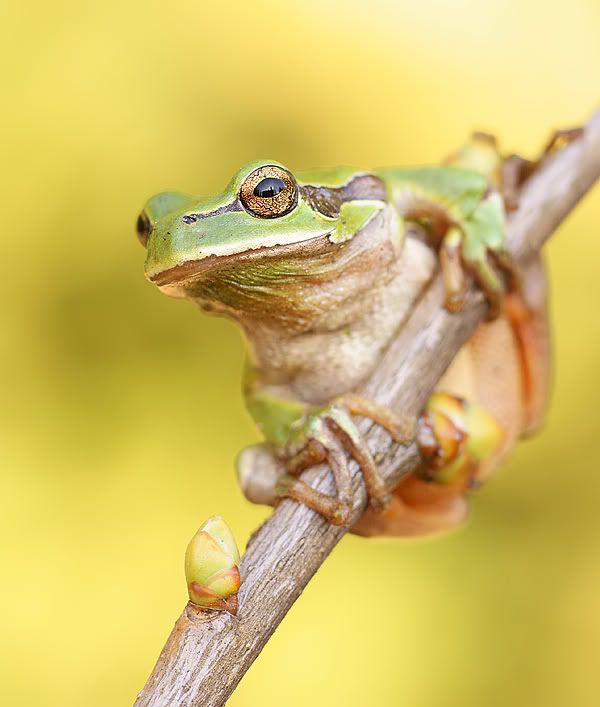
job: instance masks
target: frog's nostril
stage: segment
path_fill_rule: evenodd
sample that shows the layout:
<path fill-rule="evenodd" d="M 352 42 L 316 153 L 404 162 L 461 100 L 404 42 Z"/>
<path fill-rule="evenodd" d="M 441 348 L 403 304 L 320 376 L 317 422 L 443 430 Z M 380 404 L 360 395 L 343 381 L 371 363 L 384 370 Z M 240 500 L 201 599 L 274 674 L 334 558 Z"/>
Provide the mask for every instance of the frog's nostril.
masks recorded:
<path fill-rule="evenodd" d="M 187 224 L 191 224 L 196 222 L 197 218 L 198 217 L 194 214 L 187 214 L 182 217 L 182 220 Z"/>

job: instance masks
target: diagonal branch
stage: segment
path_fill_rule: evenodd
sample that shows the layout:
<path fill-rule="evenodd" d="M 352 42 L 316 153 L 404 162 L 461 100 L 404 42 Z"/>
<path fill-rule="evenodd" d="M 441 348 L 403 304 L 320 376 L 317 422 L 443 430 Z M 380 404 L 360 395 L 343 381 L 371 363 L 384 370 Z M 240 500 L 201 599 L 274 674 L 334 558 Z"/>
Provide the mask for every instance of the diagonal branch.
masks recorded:
<path fill-rule="evenodd" d="M 347 530 L 332 525 L 306 507 L 285 499 L 253 536 L 241 564 L 242 583 L 237 617 L 215 612 L 201 612 L 189 604 L 178 619 L 151 675 L 135 703 L 135 707 L 164 707 L 168 705 L 184 707 L 218 707 L 224 704 L 294 602 Z M 442 284 L 439 275 L 433 280 L 396 340 L 392 343 L 380 365 L 360 393 L 412 416 L 417 414 L 457 352 L 485 316 L 486 305 L 481 294 L 473 288 L 469 291 L 465 308 L 460 314 L 449 314 L 442 306 Z M 518 209 L 508 218 L 508 248 L 522 264 L 538 250 L 600 175 L 600 110 L 586 124 L 584 136 L 548 160 L 523 188 Z M 391 444 L 386 434 L 366 421 L 362 421 L 362 430 L 388 486 L 393 487 L 417 466 L 419 459 L 415 444 L 405 447 Z M 332 494 L 333 486 L 327 467 L 322 466 L 308 472 L 304 477 L 321 490 Z M 367 500 L 357 467 L 353 464 L 352 471 L 356 495 L 353 523 L 359 518 Z M 267 459 L 257 459 L 256 463 L 273 463 Z"/>

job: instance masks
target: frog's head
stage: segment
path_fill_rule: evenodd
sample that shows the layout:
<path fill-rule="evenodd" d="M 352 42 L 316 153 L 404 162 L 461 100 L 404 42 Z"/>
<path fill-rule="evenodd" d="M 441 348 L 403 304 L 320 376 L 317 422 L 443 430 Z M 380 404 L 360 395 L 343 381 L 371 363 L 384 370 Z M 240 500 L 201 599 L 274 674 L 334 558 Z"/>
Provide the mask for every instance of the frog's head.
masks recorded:
<path fill-rule="evenodd" d="M 147 278 L 169 294 L 179 293 L 200 300 L 225 303 L 229 307 L 237 308 L 231 298 L 243 289 L 247 296 L 250 289 L 264 297 L 270 292 L 281 293 L 285 283 L 297 288 L 298 280 L 315 271 L 315 256 L 322 265 L 324 252 L 328 255 L 330 264 L 337 257 L 330 254 L 356 234 L 385 204 L 385 191 L 378 177 L 348 169 L 296 179 L 288 169 L 277 162 L 253 162 L 240 170 L 221 194 L 215 197 L 202 198 L 171 192 L 159 193 L 147 202 L 138 220 L 138 236 L 147 249 L 145 269 Z"/>

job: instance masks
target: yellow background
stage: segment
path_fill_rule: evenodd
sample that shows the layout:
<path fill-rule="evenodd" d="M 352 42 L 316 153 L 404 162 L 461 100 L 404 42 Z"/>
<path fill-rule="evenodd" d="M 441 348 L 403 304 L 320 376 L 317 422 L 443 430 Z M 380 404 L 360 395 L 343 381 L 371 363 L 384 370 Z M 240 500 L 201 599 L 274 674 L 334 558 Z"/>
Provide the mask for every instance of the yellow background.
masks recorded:
<path fill-rule="evenodd" d="M 553 127 L 577 125 L 597 106 L 600 70 L 600 2 L 573 0 L 566 5 L 540 0 L 387 2 L 383 0 L 254 0 L 245 2 L 39 1 L 5 3 L 0 11 L 1 52 L 2 336 L 0 663 L 2 705 L 127 706 L 141 688 L 186 597 L 181 563 L 187 541 L 206 517 L 218 511 L 229 521 L 241 545 L 267 512 L 244 501 L 236 486 L 232 462 L 238 448 L 259 438 L 244 411 L 238 385 L 244 347 L 234 327 L 161 295 L 142 278 L 142 252 L 132 229 L 140 206 L 151 193 L 168 188 L 209 193 L 221 188 L 240 164 L 257 157 L 274 157 L 294 169 L 345 164 L 372 166 L 437 161 L 476 128 L 494 131 L 508 149 L 534 154 Z M 320 571 L 231 699 L 231 706 L 260 705 L 560 706 L 597 705 L 600 692 L 600 497 L 597 401 L 600 395 L 600 191 L 596 190 L 565 223 L 548 249 L 553 288 L 556 364 L 553 400 L 544 434 L 518 448 L 501 473 L 476 497 L 471 524 L 452 536 L 428 542 L 379 542 L 347 537 Z"/>

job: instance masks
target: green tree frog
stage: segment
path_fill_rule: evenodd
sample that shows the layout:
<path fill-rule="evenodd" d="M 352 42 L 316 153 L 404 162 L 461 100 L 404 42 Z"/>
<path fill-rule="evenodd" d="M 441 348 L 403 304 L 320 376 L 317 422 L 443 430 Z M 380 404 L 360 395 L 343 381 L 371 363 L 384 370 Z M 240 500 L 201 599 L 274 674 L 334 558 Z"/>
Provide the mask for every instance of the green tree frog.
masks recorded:
<path fill-rule="evenodd" d="M 145 276 L 166 294 L 191 300 L 203 310 L 235 319 L 245 332 L 249 351 L 244 384 L 247 407 L 274 453 L 284 460 L 288 472 L 279 479 L 272 498 L 288 497 L 305 504 L 338 525 L 348 522 L 353 499 L 348 463 L 349 454 L 359 464 L 371 504 L 354 530 L 365 535 L 419 535 L 453 527 L 466 517 L 466 493 L 490 471 L 521 436 L 538 425 L 547 391 L 548 347 L 544 275 L 540 262 L 533 263 L 521 283 L 505 248 L 505 207 L 500 174 L 508 173 L 492 139 L 480 134 L 442 166 L 370 170 L 344 168 L 295 174 L 277 161 L 263 160 L 243 166 L 220 195 L 202 198 L 177 192 L 160 193 L 148 200 L 136 224 L 139 238 L 146 249 Z M 444 277 L 446 308 L 457 312 L 463 304 L 466 279 L 473 276 L 485 292 L 490 306 L 490 320 L 482 324 L 457 356 L 411 431 L 402 416 L 353 393 L 375 368 L 392 338 L 398 333 L 432 273 L 426 264 L 437 258 Z M 422 468 L 388 494 L 354 416 L 371 417 L 401 444 L 416 436 L 423 458 Z M 334 496 L 320 493 L 299 477 L 303 469 L 327 460 L 338 488 Z M 238 472 L 246 495 L 253 499 L 252 476 L 242 465 Z"/>

